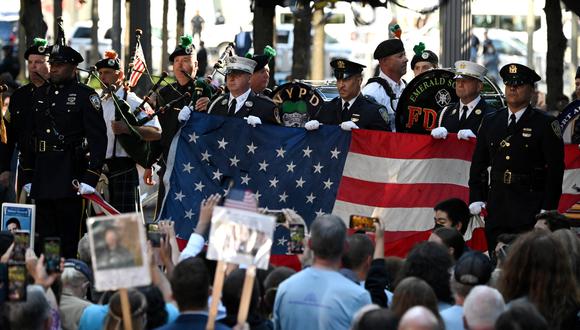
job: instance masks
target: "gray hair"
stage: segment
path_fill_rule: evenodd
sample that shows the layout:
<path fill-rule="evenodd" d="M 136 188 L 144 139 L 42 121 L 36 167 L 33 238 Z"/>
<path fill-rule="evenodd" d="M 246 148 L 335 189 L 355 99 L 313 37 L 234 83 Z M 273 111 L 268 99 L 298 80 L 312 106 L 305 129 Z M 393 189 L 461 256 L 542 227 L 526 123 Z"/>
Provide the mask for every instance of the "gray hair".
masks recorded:
<path fill-rule="evenodd" d="M 6 313 L 11 329 L 28 330 L 39 330 L 44 329 L 44 324 L 50 317 L 50 313 L 51 309 L 42 287 L 37 285 L 29 285 L 27 288 L 27 294 L 26 301 L 20 302 L 13 302 L 7 303 L 7 313 Z"/>
<path fill-rule="evenodd" d="M 61 279 L 63 286 L 67 287 L 65 286 L 76 288 L 81 288 L 84 284 L 89 282 L 89 281 L 84 274 L 71 267 L 65 267 L 61 275 Z"/>
<path fill-rule="evenodd" d="M 347 229 L 343 221 L 340 217 L 333 215 L 324 215 L 316 218 L 311 227 L 311 233 L 310 244 L 315 256 L 324 259 L 336 259 L 341 257 L 344 251 Z"/>
<path fill-rule="evenodd" d="M 89 238 L 87 234 L 86 234 L 79 240 L 78 247 L 78 259 L 84 262 L 90 267 L 91 267 L 92 263 L 91 256 Z"/>
<path fill-rule="evenodd" d="M 443 329 L 437 318 L 429 309 L 423 306 L 415 306 L 406 311 L 400 321 L 398 329 L 402 330 L 419 328 L 424 329 L 429 329 L 436 330 Z"/>
<path fill-rule="evenodd" d="M 464 315 L 465 321 L 470 328 L 481 327 L 493 327 L 496 321 L 505 310 L 505 303 L 503 297 L 499 291 L 488 286 L 480 285 L 473 288 L 464 301 Z"/>

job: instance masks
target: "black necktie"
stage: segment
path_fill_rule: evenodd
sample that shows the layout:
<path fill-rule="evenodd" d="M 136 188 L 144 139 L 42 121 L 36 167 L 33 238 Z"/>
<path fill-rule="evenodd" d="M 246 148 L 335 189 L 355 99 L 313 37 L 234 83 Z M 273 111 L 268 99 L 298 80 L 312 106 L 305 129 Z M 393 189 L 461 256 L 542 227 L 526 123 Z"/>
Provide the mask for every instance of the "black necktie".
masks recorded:
<path fill-rule="evenodd" d="M 516 122 L 516 118 L 515 114 L 512 113 L 510 116 L 510 120 L 509 124 L 507 128 L 507 131 L 508 135 L 512 135 L 515 131 Z"/>
<path fill-rule="evenodd" d="M 343 106 L 342 115 L 343 120 L 341 121 L 347 121 L 351 120 L 349 113 L 349 102 L 345 102 Z"/>
<path fill-rule="evenodd" d="M 230 117 L 235 115 L 235 113 L 237 102 L 235 98 L 234 98 L 229 107 L 228 112 L 228 116 L 230 116 Z"/>
<path fill-rule="evenodd" d="M 462 108 L 462 113 L 460 117 L 459 124 L 462 125 L 466 119 L 467 117 L 468 108 L 465 104 Z"/>

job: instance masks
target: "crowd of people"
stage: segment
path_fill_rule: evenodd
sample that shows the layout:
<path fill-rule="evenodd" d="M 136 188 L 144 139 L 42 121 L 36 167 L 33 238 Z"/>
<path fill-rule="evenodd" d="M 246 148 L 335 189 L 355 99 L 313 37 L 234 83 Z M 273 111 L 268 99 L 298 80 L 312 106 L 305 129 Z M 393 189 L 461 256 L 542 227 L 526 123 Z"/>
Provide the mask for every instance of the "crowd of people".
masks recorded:
<path fill-rule="evenodd" d="M 481 96 L 487 69 L 477 63 L 459 60 L 453 65 L 455 88 L 459 101 L 442 109 L 437 127 L 430 132 L 434 141 L 454 136 L 463 141 L 478 137 L 469 175 L 470 203 L 454 198 L 434 205 L 434 230 L 428 241 L 416 245 L 405 259 L 385 258 L 383 224 L 377 222 L 373 240 L 363 232 L 349 235 L 344 220 L 332 215 L 318 216 L 309 228 L 300 270 L 273 266 L 266 271 L 259 271 L 250 301 L 247 322 L 239 325 L 237 318 L 245 269 L 231 266 L 224 283 L 215 329 L 465 329 L 571 329 L 580 327 L 580 241 L 567 220 L 556 212 L 562 189 L 565 150 L 558 120 L 530 105 L 539 75 L 524 65 L 512 63 L 498 71 L 505 84 L 506 108 L 492 109 Z M 263 54 L 228 56 L 225 67 L 226 82 L 223 91 L 197 77 L 198 62 L 192 36 L 184 36 L 169 57 L 175 81 L 142 100 L 125 86 L 127 76 L 116 53 L 109 51 L 95 66 L 102 94 L 77 81 L 77 67 L 84 57 L 64 43 L 64 30 L 53 46 L 39 38 L 25 51 L 30 82 L 13 92 L 4 120 L 7 131 L 6 143 L 0 144 L 0 183 L 6 186 L 15 155 L 19 158 L 17 193 L 36 205 L 36 232 L 39 242 L 48 237 L 60 237 L 62 255 L 61 272 L 46 273 L 45 260 L 39 249 L 27 251 L 26 266 L 30 278 L 25 300 L 2 303 L 2 329 L 118 329 L 124 326 L 119 292 L 98 292 L 93 288 L 92 261 L 85 229 L 86 208 L 82 196 L 102 192 L 117 211 L 132 212 L 140 210 L 137 164 L 145 167 L 144 183 L 153 184 L 153 163 L 158 163 L 160 178 L 167 172 L 172 141 L 183 123 L 188 121 L 193 111 L 240 119 L 240 125 L 287 125 L 268 88 L 270 61 L 276 54 L 267 48 Z M 128 299 L 134 329 L 205 329 L 216 264 L 205 257 L 204 244 L 209 230 L 212 211 L 220 196 L 203 201 L 197 225 L 184 251 L 179 251 L 172 221 L 158 223 L 165 236 L 158 248 L 149 247 L 149 262 L 153 285 L 129 290 Z M 338 97 L 323 104 L 320 111 L 298 125 L 311 132 L 323 125 L 338 125 L 342 130 L 367 129 L 394 132 L 396 108 L 404 90 L 408 60 L 402 40 L 395 38 L 380 42 L 373 55 L 378 62 L 378 75 L 363 85 L 363 64 L 336 58 L 330 64 L 337 82 Z M 489 256 L 466 247 L 464 237 L 471 216 L 487 212 L 485 229 Z M 438 67 L 438 56 L 423 46 L 415 47 L 411 67 L 416 74 Z M 10 268 L 14 237 L 8 232 L 0 233 L 2 272 Z M 136 155 L 136 144 L 149 146 L 147 157 Z M 168 188 L 160 181 L 158 207 Z M 192 22 L 200 36 L 204 21 Z M 132 125 L 128 114 L 144 125 Z M 287 221 L 300 221 L 296 215 Z"/>

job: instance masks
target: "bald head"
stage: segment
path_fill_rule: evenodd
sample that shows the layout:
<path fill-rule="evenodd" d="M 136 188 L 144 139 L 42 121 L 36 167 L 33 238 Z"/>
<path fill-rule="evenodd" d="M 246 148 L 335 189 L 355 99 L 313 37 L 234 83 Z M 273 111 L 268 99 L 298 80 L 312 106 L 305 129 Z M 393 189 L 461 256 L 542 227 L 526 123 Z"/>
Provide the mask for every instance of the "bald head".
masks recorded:
<path fill-rule="evenodd" d="M 416 306 L 409 309 L 403 316 L 399 324 L 398 330 L 437 330 L 442 329 L 437 318 L 430 310 L 422 306 Z"/>
<path fill-rule="evenodd" d="M 473 288 L 468 295 L 464 303 L 464 323 L 469 329 L 476 330 L 494 329 L 495 322 L 505 309 L 504 299 L 499 291 L 487 286 L 481 285 Z"/>

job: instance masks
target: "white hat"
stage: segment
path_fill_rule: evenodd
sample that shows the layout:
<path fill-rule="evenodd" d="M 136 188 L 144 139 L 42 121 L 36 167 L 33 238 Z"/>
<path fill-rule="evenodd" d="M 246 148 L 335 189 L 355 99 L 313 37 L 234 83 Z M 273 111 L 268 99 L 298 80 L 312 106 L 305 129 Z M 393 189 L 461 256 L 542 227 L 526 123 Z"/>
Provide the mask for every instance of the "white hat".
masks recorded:
<path fill-rule="evenodd" d="M 454 67 L 456 75 L 455 75 L 454 79 L 464 78 L 465 77 L 469 77 L 477 79 L 483 82 L 485 76 L 488 70 L 483 66 L 473 62 L 462 60 L 459 61 L 456 61 Z"/>
<path fill-rule="evenodd" d="M 251 74 L 254 72 L 254 69 L 257 64 L 257 62 L 251 59 L 243 57 L 237 56 L 231 56 L 227 59 L 226 70 L 226 74 L 234 70 L 242 71 Z"/>

